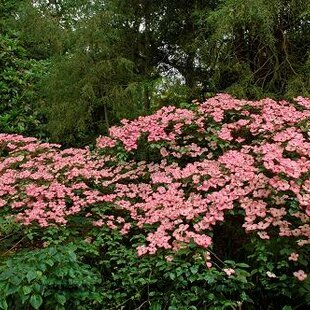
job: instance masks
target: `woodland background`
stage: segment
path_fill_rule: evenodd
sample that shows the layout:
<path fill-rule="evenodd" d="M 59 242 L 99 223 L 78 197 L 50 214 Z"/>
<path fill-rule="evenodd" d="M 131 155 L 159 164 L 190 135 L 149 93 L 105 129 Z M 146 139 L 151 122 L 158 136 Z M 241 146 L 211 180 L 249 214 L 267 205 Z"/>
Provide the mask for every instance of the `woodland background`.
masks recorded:
<path fill-rule="evenodd" d="M 130 118 L 151 113 L 158 108 L 170 104 L 178 105 L 193 99 L 202 100 L 220 92 L 229 93 L 239 98 L 258 99 L 266 97 L 291 99 L 297 96 L 309 96 L 310 82 L 310 29 L 309 20 L 310 0 L 195 0 L 191 1 L 179 0 L 160 1 L 140 0 L 36 0 L 5 0 L 0 2 L 0 132 L 22 133 L 69 145 L 83 145 L 92 143 L 99 134 L 107 133 L 108 128 L 124 117 Z"/>

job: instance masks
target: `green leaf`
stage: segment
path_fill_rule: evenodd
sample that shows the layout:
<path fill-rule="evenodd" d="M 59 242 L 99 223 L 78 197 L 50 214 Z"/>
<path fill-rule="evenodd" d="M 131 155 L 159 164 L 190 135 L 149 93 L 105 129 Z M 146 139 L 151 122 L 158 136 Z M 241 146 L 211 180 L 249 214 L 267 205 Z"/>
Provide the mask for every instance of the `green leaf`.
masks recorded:
<path fill-rule="evenodd" d="M 32 289 L 30 286 L 23 286 L 22 289 L 23 293 L 26 295 L 31 293 Z"/>
<path fill-rule="evenodd" d="M 0 308 L 6 310 L 8 309 L 8 305 L 6 301 L 7 300 L 0 300 Z"/>
<path fill-rule="evenodd" d="M 64 305 L 66 302 L 66 297 L 63 295 L 57 294 L 56 292 L 55 297 L 56 300 L 59 304 Z"/>
<path fill-rule="evenodd" d="M 243 268 L 249 268 L 250 266 L 248 264 L 242 263 L 238 263 L 237 266 Z"/>
<path fill-rule="evenodd" d="M 12 273 L 8 271 L 1 273 L 0 277 L 0 281 L 6 280 L 10 278 L 12 275 Z"/>
<path fill-rule="evenodd" d="M 13 294 L 17 292 L 19 288 L 18 286 L 13 286 L 9 285 L 6 291 L 6 294 L 7 296 Z"/>
<path fill-rule="evenodd" d="M 156 303 L 155 304 L 151 304 L 150 310 L 161 310 L 162 308 L 160 304 Z"/>
<path fill-rule="evenodd" d="M 22 281 L 23 280 L 19 277 L 17 276 L 13 276 L 15 277 L 10 278 L 9 282 L 15 285 L 16 286 L 18 286 Z"/>
<path fill-rule="evenodd" d="M 33 291 L 37 292 L 38 294 L 41 290 L 41 285 L 40 285 L 37 283 L 36 282 L 33 286 Z"/>
<path fill-rule="evenodd" d="M 32 295 L 30 299 L 30 304 L 36 309 L 40 309 L 38 308 L 42 305 L 43 301 L 41 296 L 36 294 L 37 295 Z"/>
<path fill-rule="evenodd" d="M 199 271 L 198 270 L 199 267 L 195 265 L 196 266 L 192 266 L 190 269 L 193 274 L 195 274 Z"/>
<path fill-rule="evenodd" d="M 70 251 L 68 254 L 68 255 L 70 259 L 70 261 L 74 262 L 75 260 L 76 262 L 76 254 L 75 253 Z"/>
<path fill-rule="evenodd" d="M 32 270 L 28 272 L 26 276 L 28 281 L 29 282 L 30 282 L 34 279 L 35 279 L 37 275 L 35 271 Z"/>
<path fill-rule="evenodd" d="M 50 259 L 49 258 L 46 262 L 46 264 L 47 264 L 52 267 L 54 265 L 54 261 Z"/>

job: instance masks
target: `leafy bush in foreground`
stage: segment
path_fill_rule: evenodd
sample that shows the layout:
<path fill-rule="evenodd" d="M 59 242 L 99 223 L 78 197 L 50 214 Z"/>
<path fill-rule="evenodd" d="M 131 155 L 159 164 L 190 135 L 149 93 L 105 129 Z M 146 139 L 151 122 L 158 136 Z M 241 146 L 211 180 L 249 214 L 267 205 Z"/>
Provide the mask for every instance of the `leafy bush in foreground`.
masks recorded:
<path fill-rule="evenodd" d="M 110 137 L 98 137 L 96 149 L 61 149 L 59 145 L 41 143 L 37 140 L 16 135 L 0 134 L 1 163 L 0 190 L 1 221 L 8 223 L 2 233 L 4 241 L 1 250 L 5 258 L 2 263 L 4 270 L 8 264 L 25 265 L 33 254 L 35 272 L 41 271 L 44 280 L 40 279 L 41 290 L 34 291 L 35 303 L 21 288 L 27 280 L 27 275 L 12 283 L 11 278 L 2 274 L 2 309 L 12 299 L 35 308 L 58 304 L 53 294 L 64 292 L 57 307 L 61 309 L 71 307 L 115 309 L 267 309 L 288 309 L 309 304 L 310 294 L 307 259 L 309 252 L 310 229 L 309 225 L 310 203 L 310 149 L 309 134 L 310 100 L 299 97 L 294 104 L 283 101 L 278 102 L 268 99 L 257 101 L 237 100 L 225 94 L 221 94 L 202 103 L 196 102 L 183 108 L 164 107 L 154 114 L 131 121 L 123 120 L 121 126 L 110 128 Z M 41 269 L 36 262 L 51 249 L 66 251 L 67 246 L 78 259 L 70 270 L 74 277 L 92 277 L 93 281 L 81 281 L 78 289 L 72 288 L 70 282 L 60 282 L 57 274 Z"/>

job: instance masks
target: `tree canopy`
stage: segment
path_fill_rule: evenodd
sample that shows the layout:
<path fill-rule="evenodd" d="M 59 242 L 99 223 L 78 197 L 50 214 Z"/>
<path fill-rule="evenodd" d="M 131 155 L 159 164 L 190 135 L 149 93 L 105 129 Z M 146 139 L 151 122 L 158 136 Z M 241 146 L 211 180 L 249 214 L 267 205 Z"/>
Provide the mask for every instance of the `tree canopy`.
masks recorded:
<path fill-rule="evenodd" d="M 152 112 L 156 108 L 167 104 L 185 102 L 196 98 L 203 99 L 218 92 L 228 92 L 240 98 L 257 99 L 268 96 L 277 99 L 284 98 L 291 99 L 298 95 L 309 96 L 310 80 L 310 56 L 309 52 L 310 40 L 310 0 L 216 0 L 210 1 L 196 0 L 192 1 L 178 0 L 167 1 L 131 0 L 126 1 L 116 0 L 80 0 L 30 1 L 5 1 L 2 17 L 18 37 L 20 44 L 30 58 L 37 61 L 46 61 L 50 64 L 38 83 L 41 97 L 37 100 L 47 119 L 47 127 L 53 140 L 71 144 L 89 142 L 99 133 L 107 132 L 109 127 L 125 117 L 134 117 Z"/>

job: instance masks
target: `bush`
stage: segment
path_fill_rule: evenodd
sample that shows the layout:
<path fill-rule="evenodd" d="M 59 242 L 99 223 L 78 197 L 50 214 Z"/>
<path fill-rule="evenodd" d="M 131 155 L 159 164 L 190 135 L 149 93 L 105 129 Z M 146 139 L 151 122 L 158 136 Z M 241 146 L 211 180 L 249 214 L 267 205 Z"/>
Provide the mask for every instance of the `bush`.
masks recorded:
<path fill-rule="evenodd" d="M 45 308 L 64 309 L 64 305 L 78 309 L 93 309 L 90 307 L 100 301 L 100 296 L 96 289 L 96 285 L 101 282 L 100 274 L 78 260 L 73 247 L 69 245 L 63 246 L 51 247 L 29 251 L 23 251 L 7 259 L 4 264 L 0 267 L 0 283 L 1 308 L 6 309 L 24 309 L 29 305 L 38 310 L 43 303 Z"/>
<path fill-rule="evenodd" d="M 300 97 L 293 103 L 268 99 L 257 101 L 237 100 L 225 94 L 221 94 L 202 103 L 195 102 L 180 109 L 170 106 L 162 108 L 154 114 L 131 121 L 123 120 L 121 125 L 110 129 L 110 137 L 98 137 L 96 149 L 61 149 L 59 145 L 42 143 L 33 138 L 4 134 L 0 135 L 1 166 L 0 193 L 1 216 L 5 220 L 15 220 L 22 225 L 19 239 L 3 245 L 1 251 L 6 254 L 3 266 L 12 260 L 19 259 L 24 251 L 36 261 L 40 261 L 39 256 L 49 250 L 73 246 L 77 261 L 73 268 L 74 277 L 92 275 L 94 282 L 81 282 L 86 295 L 81 300 L 67 293 L 63 306 L 67 308 L 74 304 L 92 308 L 157 309 L 287 309 L 309 305 L 310 293 L 307 258 L 309 254 L 310 174 L 310 151 L 309 134 L 310 100 Z M 10 302 L 9 277 L 3 280 L 3 301 Z M 43 282 L 44 289 L 59 294 L 59 288 Z M 57 304 L 56 299 L 46 299 L 43 291 L 38 293 L 44 306 L 45 300 Z M 42 276 L 53 282 L 56 275 L 43 271 Z M 61 290 L 71 292 L 70 283 L 64 281 Z M 20 284 L 17 280 L 14 294 L 20 291 Z M 9 241 L 11 236 L 6 232 L 4 238 Z"/>

